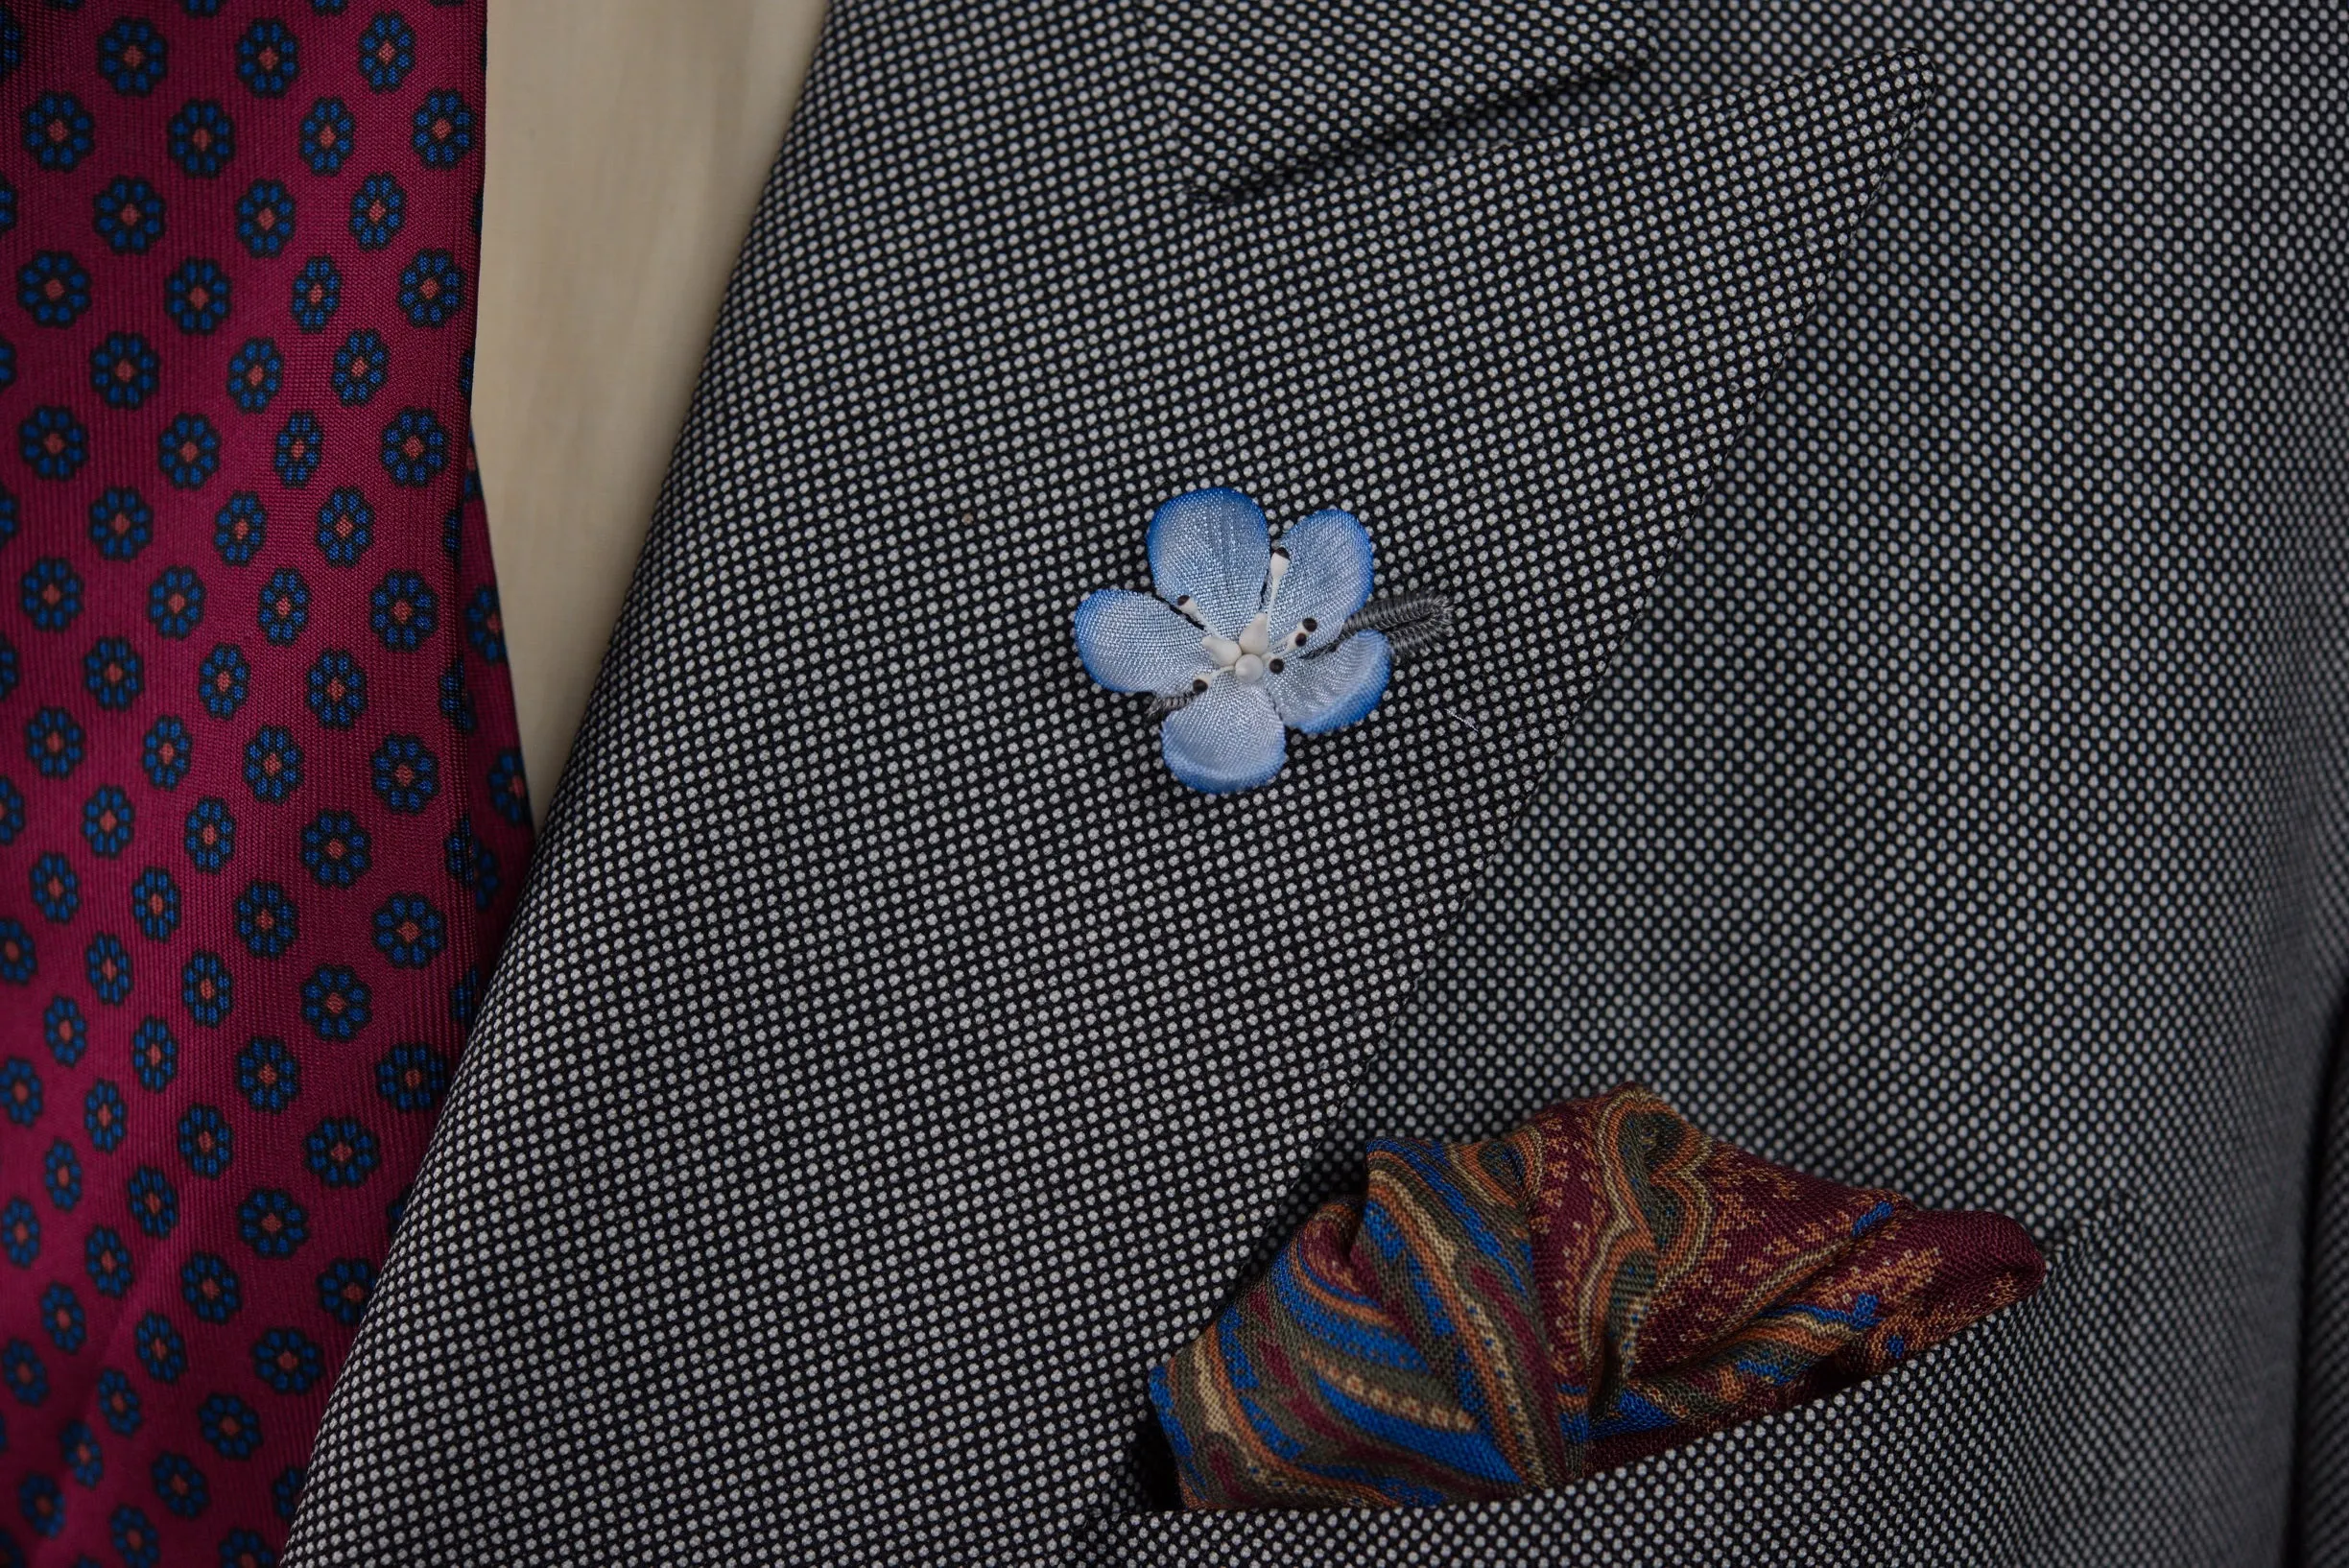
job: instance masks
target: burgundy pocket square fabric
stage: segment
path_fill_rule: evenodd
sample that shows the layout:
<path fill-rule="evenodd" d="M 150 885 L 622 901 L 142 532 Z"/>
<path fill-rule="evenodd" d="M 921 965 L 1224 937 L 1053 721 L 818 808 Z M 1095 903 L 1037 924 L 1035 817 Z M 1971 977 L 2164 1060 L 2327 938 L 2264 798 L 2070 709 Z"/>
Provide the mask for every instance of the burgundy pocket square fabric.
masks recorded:
<path fill-rule="evenodd" d="M 1366 1194 L 1325 1204 L 1282 1250 L 1267 1274 L 1151 1377 L 1151 1397 L 1176 1460 L 1185 1505 L 1200 1509 L 1433 1506 L 1546 1490 L 1834 1391 L 1892 1367 L 2038 1289 L 2046 1264 L 2024 1229 L 1996 1213 L 1923 1210 L 1891 1191 L 1842 1186 L 1762 1160 L 1699 1131 L 1652 1092 L 1629 1085 L 1603 1096 L 1552 1105 L 1505 1137 L 1463 1145 L 1393 1138 L 1370 1144 Z"/>

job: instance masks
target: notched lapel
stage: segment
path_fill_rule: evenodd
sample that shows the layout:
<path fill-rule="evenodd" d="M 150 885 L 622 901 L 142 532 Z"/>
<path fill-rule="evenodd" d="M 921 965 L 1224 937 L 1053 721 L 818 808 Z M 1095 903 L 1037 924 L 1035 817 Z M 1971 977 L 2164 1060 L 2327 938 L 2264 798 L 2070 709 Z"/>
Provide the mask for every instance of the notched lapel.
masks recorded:
<path fill-rule="evenodd" d="M 1675 538 L 1804 326 L 1934 84 L 1928 63 L 1907 56 L 1873 59 L 1770 89 L 1481 157 L 1289 190 L 1198 217 L 1195 291 L 1168 302 L 1150 385 L 1129 394 L 1164 455 L 1136 502 L 1209 483 L 1251 490 L 1278 521 L 1331 504 L 1355 511 L 1378 541 L 1381 591 L 1440 590 L 1455 601 L 1459 628 L 1407 667 L 1368 723 L 1296 745 L 1288 771 L 1266 790 L 1214 800 L 1187 795 L 1143 758 L 1087 804 L 1119 851 L 1094 860 L 1055 895 L 1086 912 L 1098 967 L 1061 1059 L 1100 1064 L 1103 1130 L 1121 1138 L 1127 1220 L 1097 1210 L 1103 1275 L 1151 1276 L 1150 1291 L 1103 1300 L 1099 1331 L 1127 1336 L 1131 1366 L 1065 1374 L 1129 1377 L 1137 1412 L 1144 1368 L 1201 1322 L 1371 1047 L 1548 771 L 1578 710 L 1641 609 Z M 1185 1205 L 1196 1228 L 1143 1269 L 1118 1252 L 1163 1224 L 1164 1204 Z M 1097 741 L 1143 719 L 1087 687 L 1078 705 Z"/>
<path fill-rule="evenodd" d="M 1149 0 L 1141 12 L 1158 48 L 1158 81 L 1170 150 L 1185 185 L 1207 198 L 1231 198 L 1396 139 L 1538 99 L 1635 67 L 1649 53 L 1645 16 L 1620 0 L 1574 0 L 1571 5 L 1524 5 L 1514 0 L 1433 0 L 1401 6 L 1390 0 L 1329 0 L 1306 7 L 1266 5 L 1264 0 Z"/>
<path fill-rule="evenodd" d="M 1323 0 L 1307 6 L 1272 5 L 1264 0 L 1151 0 L 1139 10 L 1159 47 L 1159 75 L 1169 144 L 1182 179 L 1202 197 L 1231 197 L 1403 136 L 1549 95 L 1629 69 L 1649 52 L 1643 16 L 1620 0 L 1529 5 L 1517 0 Z"/>

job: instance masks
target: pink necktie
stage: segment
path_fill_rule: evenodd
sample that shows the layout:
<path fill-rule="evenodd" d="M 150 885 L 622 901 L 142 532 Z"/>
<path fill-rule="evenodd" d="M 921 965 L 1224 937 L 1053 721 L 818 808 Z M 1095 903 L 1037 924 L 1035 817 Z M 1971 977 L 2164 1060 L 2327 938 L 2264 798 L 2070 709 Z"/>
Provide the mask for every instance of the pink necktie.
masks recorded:
<path fill-rule="evenodd" d="M 329 1388 L 360 1319 L 512 904 L 528 847 L 528 812 L 466 413 L 482 166 L 482 15 L 475 5 L 128 0 L 83 7 L 10 0 L 0 15 L 0 90 L 7 125 L 0 240 L 16 291 L 0 357 L 0 1522 L 32 1562 L 273 1563 Z"/>

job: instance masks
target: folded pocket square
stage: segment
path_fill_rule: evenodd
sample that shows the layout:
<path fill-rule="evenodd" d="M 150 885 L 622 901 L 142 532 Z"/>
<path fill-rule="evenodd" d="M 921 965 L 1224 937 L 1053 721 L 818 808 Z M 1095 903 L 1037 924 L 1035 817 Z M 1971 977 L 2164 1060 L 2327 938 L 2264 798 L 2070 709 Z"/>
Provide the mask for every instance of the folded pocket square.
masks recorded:
<path fill-rule="evenodd" d="M 1322 1206 L 1281 1251 L 1267 1274 L 1151 1377 L 1151 1392 L 1190 1508 L 1426 1507 L 1549 1489 L 1840 1389 L 1890 1367 L 2035 1291 L 2046 1275 L 2043 1258 L 2021 1226 L 1994 1213 L 1923 1210 L 1890 1191 L 1842 1186 L 1762 1160 L 1701 1132 L 1650 1091 L 1629 1085 L 1601 1097 L 1554 1105 L 1507 1136 L 1464 1145 L 1394 1138 L 1370 1143 L 1366 1194 Z"/>

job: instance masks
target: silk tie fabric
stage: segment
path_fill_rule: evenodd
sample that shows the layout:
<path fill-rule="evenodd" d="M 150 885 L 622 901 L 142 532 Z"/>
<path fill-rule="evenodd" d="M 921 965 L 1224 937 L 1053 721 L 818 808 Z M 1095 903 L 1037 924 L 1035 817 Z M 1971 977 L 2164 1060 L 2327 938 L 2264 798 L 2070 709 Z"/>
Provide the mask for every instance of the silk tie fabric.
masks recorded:
<path fill-rule="evenodd" d="M 1198 1509 L 1436 1506 L 1557 1487 L 1875 1376 L 2037 1290 L 2046 1263 L 2019 1224 L 1987 1211 L 1924 1211 L 1893 1192 L 1836 1184 L 1763 1160 L 1705 1135 L 1647 1089 L 1628 1088 L 1547 1108 L 1508 1135 L 1477 1143 L 1385 1138 L 1369 1145 L 1366 1194 L 1325 1204 L 1280 1252 L 1268 1273 L 1151 1378 L 1152 1404 L 1174 1453 L 1185 1505 Z"/>
<path fill-rule="evenodd" d="M 6 1560 L 268 1563 L 286 1534 L 326 1393 L 362 1316 L 519 882 L 529 822 L 466 414 L 481 164 L 481 8 L 183 4 L 79 8 L 12 4 L 0 15 L 0 94 L 8 116 L 0 231 L 16 299 L 6 324 L 0 554 L 0 1367 Z"/>

